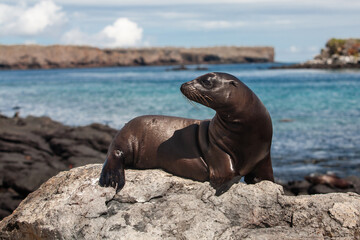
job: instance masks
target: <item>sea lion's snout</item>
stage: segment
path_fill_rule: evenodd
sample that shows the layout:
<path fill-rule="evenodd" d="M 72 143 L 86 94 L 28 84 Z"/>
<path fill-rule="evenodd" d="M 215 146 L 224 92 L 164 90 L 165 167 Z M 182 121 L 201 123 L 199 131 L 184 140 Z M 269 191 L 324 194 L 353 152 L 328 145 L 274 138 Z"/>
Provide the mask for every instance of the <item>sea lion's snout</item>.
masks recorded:
<path fill-rule="evenodd" d="M 197 89 L 196 88 L 196 84 L 195 86 L 194 81 L 190 81 L 182 84 L 180 89 L 184 96 L 185 95 L 189 100 L 196 101 L 196 98 L 194 98 L 194 95 L 198 95 L 199 94 Z"/>
<path fill-rule="evenodd" d="M 180 91 L 185 95 L 186 95 L 186 91 L 188 88 L 188 84 L 189 86 L 188 82 L 184 83 L 183 83 L 180 88 Z"/>
<path fill-rule="evenodd" d="M 210 104 L 210 100 L 212 99 L 205 94 L 204 94 L 201 89 L 202 89 L 201 85 L 197 82 L 198 80 L 199 79 L 194 79 L 194 80 L 187 82 L 181 85 L 180 89 L 182 93 L 188 100 L 196 102 L 206 106 L 211 107 Z M 200 91 L 199 89 L 200 87 Z"/>
<path fill-rule="evenodd" d="M 192 96 L 191 92 L 193 91 L 192 88 L 194 87 L 192 87 L 190 82 L 185 82 L 187 83 L 183 83 L 180 88 L 180 90 L 184 96 L 188 98 L 190 100 L 194 100 L 190 97 Z"/>

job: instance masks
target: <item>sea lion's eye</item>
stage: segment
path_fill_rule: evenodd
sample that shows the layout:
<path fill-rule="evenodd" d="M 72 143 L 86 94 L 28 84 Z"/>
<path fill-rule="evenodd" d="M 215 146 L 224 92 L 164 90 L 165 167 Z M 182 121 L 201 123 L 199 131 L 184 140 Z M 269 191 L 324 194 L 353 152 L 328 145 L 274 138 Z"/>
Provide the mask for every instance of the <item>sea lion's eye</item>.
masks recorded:
<path fill-rule="evenodd" d="M 204 87 L 211 87 L 212 84 L 211 81 L 207 80 L 209 79 L 204 78 L 200 80 L 202 81 L 201 82 Z"/>
<path fill-rule="evenodd" d="M 117 157 L 121 157 L 123 153 L 123 152 L 119 150 L 115 150 L 114 153 L 115 156 Z"/>

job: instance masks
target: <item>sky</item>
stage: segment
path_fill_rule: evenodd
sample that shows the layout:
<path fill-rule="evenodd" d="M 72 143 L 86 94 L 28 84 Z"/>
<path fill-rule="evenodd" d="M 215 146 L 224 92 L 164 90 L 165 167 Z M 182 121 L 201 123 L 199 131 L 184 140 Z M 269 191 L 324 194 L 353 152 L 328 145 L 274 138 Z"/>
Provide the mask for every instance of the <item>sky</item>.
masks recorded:
<path fill-rule="evenodd" d="M 102 48 L 115 47 L 156 47 L 160 46 L 193 47 L 224 46 L 273 46 L 275 50 L 275 60 L 281 62 L 297 62 L 312 59 L 324 46 L 327 40 L 333 37 L 340 38 L 360 38 L 360 0 L 225 0 L 221 1 L 207 0 L 155 0 L 149 1 L 137 0 L 13 0 L 0 0 L 0 44 L 34 44 L 49 45 L 56 44 L 89 45 Z"/>

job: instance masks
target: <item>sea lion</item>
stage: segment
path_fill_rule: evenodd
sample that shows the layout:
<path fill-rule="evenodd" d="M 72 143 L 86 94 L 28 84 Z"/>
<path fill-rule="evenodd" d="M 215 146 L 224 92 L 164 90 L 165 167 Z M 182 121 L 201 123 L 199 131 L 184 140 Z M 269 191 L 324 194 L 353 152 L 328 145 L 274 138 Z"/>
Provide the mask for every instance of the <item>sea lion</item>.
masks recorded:
<path fill-rule="evenodd" d="M 121 190 L 125 183 L 124 167 L 140 169 L 160 168 L 175 175 L 199 181 L 208 181 L 217 191 L 217 196 L 227 190 L 234 182 L 239 181 L 241 177 L 245 176 L 245 183 L 254 183 L 264 180 L 274 181 L 270 152 L 272 137 L 272 123 L 269 113 L 258 97 L 242 82 L 230 74 L 213 72 L 203 75 L 182 85 L 180 90 L 188 99 L 214 109 L 217 114 L 210 120 L 200 120 L 166 116 L 149 115 L 137 117 L 126 124 L 116 135 L 109 147 L 106 160 L 103 166 L 99 182 L 101 186 L 113 186 L 117 191 Z"/>

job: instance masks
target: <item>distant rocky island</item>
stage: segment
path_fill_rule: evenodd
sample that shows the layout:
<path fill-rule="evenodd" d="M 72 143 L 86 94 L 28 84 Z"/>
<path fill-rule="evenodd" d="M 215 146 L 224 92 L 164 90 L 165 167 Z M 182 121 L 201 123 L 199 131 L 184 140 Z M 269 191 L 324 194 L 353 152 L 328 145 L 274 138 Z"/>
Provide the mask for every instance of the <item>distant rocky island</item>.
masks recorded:
<path fill-rule="evenodd" d="M 360 68 L 360 39 L 339 39 L 333 38 L 328 40 L 325 47 L 321 50 L 320 54 L 316 55 L 314 59 L 298 64 L 282 66 L 272 68 L 308 68 L 327 69 Z"/>
<path fill-rule="evenodd" d="M 195 48 L 178 48 L 174 47 L 154 48 L 137 48 L 115 49 L 102 49 L 94 47 L 82 46 L 54 45 L 50 46 L 30 45 L 0 45 L 0 69 L 39 69 L 62 68 L 79 68 L 102 67 L 127 66 L 167 65 L 207 64 L 249 63 L 250 62 L 274 62 L 274 47 L 217 47 Z"/>

